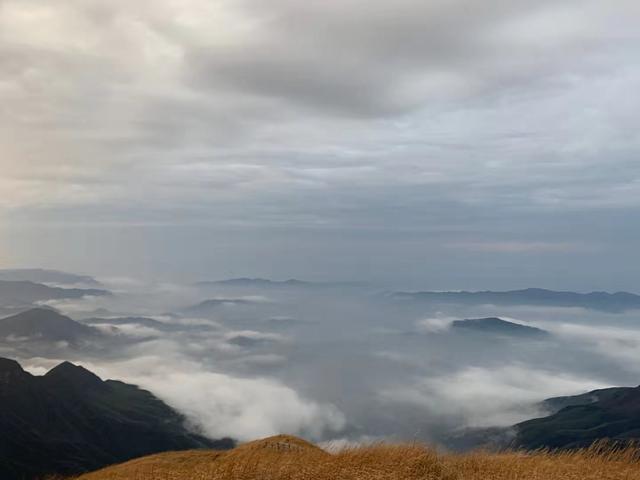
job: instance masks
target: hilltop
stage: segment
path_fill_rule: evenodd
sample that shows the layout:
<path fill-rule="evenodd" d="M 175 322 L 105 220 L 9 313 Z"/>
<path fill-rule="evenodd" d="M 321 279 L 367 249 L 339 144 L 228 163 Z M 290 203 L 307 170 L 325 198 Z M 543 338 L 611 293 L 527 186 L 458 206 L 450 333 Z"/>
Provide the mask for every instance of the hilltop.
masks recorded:
<path fill-rule="evenodd" d="M 457 320 L 453 321 L 451 326 L 453 330 L 464 331 L 519 337 L 535 337 L 540 338 L 548 336 L 549 332 L 538 328 L 508 321 L 495 317 L 488 318 Z"/>
<path fill-rule="evenodd" d="M 70 318 L 50 309 L 40 308 L 33 308 L 15 315 L 0 319 L 0 342 L 8 338 L 20 339 L 24 341 L 45 341 L 54 342 L 63 341 L 74 344 L 84 339 L 100 337 L 99 330 L 75 321 Z"/>
<path fill-rule="evenodd" d="M 459 454 L 443 454 L 419 444 L 391 445 L 379 444 L 348 449 L 330 453 L 296 437 L 280 435 L 242 445 L 228 452 L 202 451 L 172 452 L 145 457 L 81 476 L 76 480 L 155 480 L 160 479 L 183 480 L 380 480 L 585 480 L 617 479 L 640 480 L 640 465 L 637 450 L 630 449 L 615 451 L 609 448 L 596 447 L 578 452 L 555 454 L 541 452 L 530 454 L 512 452 L 497 454 L 481 453 Z"/>
<path fill-rule="evenodd" d="M 329 454 L 320 448 L 302 439 L 287 435 L 278 435 L 272 437 L 243 444 L 228 452 L 206 450 L 179 452 L 170 452 L 141 458 L 92 473 L 81 476 L 78 480 L 101 480 L 106 479 L 113 480 L 157 478 L 204 478 L 208 475 L 215 475 L 216 471 L 223 472 L 237 471 L 243 467 L 245 475 L 250 464 L 254 469 L 259 465 L 267 470 L 269 465 L 274 466 L 282 460 L 286 463 L 304 459 L 304 463 L 309 465 L 313 462 L 329 458 Z"/>

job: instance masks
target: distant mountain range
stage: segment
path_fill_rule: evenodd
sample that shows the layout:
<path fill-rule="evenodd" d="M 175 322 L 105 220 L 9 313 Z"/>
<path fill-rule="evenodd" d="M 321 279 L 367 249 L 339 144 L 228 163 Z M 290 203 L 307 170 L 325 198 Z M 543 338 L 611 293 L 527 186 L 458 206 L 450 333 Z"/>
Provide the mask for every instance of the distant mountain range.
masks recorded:
<path fill-rule="evenodd" d="M 260 278 L 250 278 L 243 277 L 213 281 L 204 281 L 196 283 L 196 286 L 204 287 L 211 286 L 227 287 L 250 288 L 326 288 L 353 287 L 362 286 L 362 283 L 354 282 L 311 282 L 294 279 L 290 279 L 282 281 Z"/>
<path fill-rule="evenodd" d="M 520 337 L 539 338 L 543 338 L 551 335 L 547 331 L 537 328 L 508 321 L 495 317 L 459 320 L 453 321 L 451 327 L 455 331 L 468 331 L 491 334 Z"/>
<path fill-rule="evenodd" d="M 203 448 L 231 448 L 235 445 L 231 439 L 212 440 L 191 432 L 184 427 L 184 418 L 150 393 L 135 386 L 112 380 L 104 381 L 86 369 L 67 362 L 62 363 L 43 376 L 34 376 L 24 371 L 18 362 L 0 357 L 0 479 L 5 480 L 25 480 L 52 474 L 72 475 L 157 452 Z"/>
<path fill-rule="evenodd" d="M 225 306 L 248 306 L 258 303 L 249 299 L 237 298 L 217 298 L 215 299 L 208 299 L 184 309 L 184 313 L 190 315 L 207 315 L 212 313 Z"/>
<path fill-rule="evenodd" d="M 48 283 L 66 285 L 80 285 L 94 287 L 100 287 L 101 283 L 96 280 L 92 277 L 84 275 L 79 275 L 60 271 L 35 268 L 27 269 L 0 269 L 0 280 L 11 281 L 28 281 L 36 283 Z"/>
<path fill-rule="evenodd" d="M 93 317 L 81 320 L 83 324 L 94 325 L 108 325 L 116 327 L 123 326 L 139 326 L 163 332 L 203 331 L 207 331 L 211 329 L 211 325 L 201 324 L 192 325 L 190 324 L 182 324 L 165 322 L 150 318 L 144 317 Z"/>
<path fill-rule="evenodd" d="M 99 350 L 107 351 L 112 348 L 155 338 L 154 332 L 149 331 L 145 337 L 127 335 L 126 326 L 141 327 L 159 332 L 198 332 L 209 331 L 211 327 L 205 324 L 186 325 L 162 322 L 151 318 L 141 317 L 92 318 L 76 321 L 52 309 L 37 307 L 0 319 L 0 344 L 10 345 L 13 350 L 17 349 L 31 352 L 42 356 L 48 347 L 56 350 L 70 347 L 82 349 L 91 348 L 94 353 Z"/>
<path fill-rule="evenodd" d="M 66 342 L 73 345 L 77 345 L 84 340 L 101 337 L 100 331 L 92 327 L 82 324 L 51 309 L 34 308 L 12 316 L 0 319 L 0 341 L 7 340 L 58 342 Z"/>
<path fill-rule="evenodd" d="M 196 285 L 203 286 L 213 285 L 247 287 L 262 287 L 285 286 L 307 286 L 314 285 L 313 283 L 294 279 L 290 279 L 283 281 L 279 281 L 261 278 L 254 278 L 243 277 L 237 278 L 213 281 L 202 281 L 197 283 Z"/>
<path fill-rule="evenodd" d="M 77 299 L 86 296 L 104 296 L 112 294 L 107 290 L 51 287 L 46 285 L 29 281 L 16 281 L 0 280 L 0 305 L 11 306 L 29 305 L 38 302 L 63 299 Z"/>
<path fill-rule="evenodd" d="M 91 318 L 83 319 L 82 323 L 96 325 L 104 324 L 117 325 L 137 325 L 160 330 L 168 324 L 151 318 L 143 317 L 106 317 L 108 318 L 95 317 Z"/>
<path fill-rule="evenodd" d="M 580 293 L 565 291 L 555 291 L 536 288 L 531 288 L 522 290 L 504 291 L 459 291 L 437 292 L 433 291 L 415 292 L 393 292 L 390 297 L 397 300 L 426 302 L 438 304 L 446 304 L 479 305 L 483 304 L 502 305 L 519 305 L 569 307 L 579 307 L 608 312 L 617 313 L 640 308 L 640 295 L 624 292 L 611 293 L 603 292 Z"/>

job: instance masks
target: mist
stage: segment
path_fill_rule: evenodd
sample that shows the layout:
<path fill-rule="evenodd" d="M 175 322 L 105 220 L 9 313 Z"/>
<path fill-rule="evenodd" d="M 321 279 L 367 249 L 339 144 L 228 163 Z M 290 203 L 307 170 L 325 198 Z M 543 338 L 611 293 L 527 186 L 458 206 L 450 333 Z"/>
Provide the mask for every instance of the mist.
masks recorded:
<path fill-rule="evenodd" d="M 115 291 L 114 296 L 48 301 L 43 304 L 99 329 L 105 336 L 100 347 L 73 348 L 66 345 L 43 349 L 13 351 L 5 345 L 3 355 L 17 355 L 31 371 L 41 372 L 68 358 L 107 378 L 119 379 L 146 388 L 185 415 L 192 429 L 215 438 L 232 437 L 243 441 L 285 432 L 317 441 L 357 442 L 378 439 L 407 440 L 417 439 L 447 446 L 451 438 L 470 430 L 509 426 L 546 413 L 539 402 L 549 397 L 576 394 L 607 386 L 637 384 L 640 368 L 631 361 L 640 344 L 640 331 L 636 324 L 637 312 L 608 313 L 575 307 L 427 304 L 397 300 L 389 292 L 366 284 L 266 283 L 246 279 L 232 282 L 147 284 L 141 280 L 105 278 L 103 285 Z M 531 338 L 454 329 L 453 321 L 494 316 L 514 323 L 544 329 L 548 336 Z"/>

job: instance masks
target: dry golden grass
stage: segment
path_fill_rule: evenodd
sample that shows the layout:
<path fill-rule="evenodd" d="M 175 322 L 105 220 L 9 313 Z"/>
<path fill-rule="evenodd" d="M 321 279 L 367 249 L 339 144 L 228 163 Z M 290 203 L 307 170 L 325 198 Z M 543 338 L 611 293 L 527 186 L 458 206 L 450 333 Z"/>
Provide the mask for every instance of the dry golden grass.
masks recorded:
<path fill-rule="evenodd" d="M 77 480 L 383 480 L 640 480 L 640 451 L 633 447 L 618 449 L 601 444 L 583 451 L 560 453 L 543 452 L 529 453 L 498 453 L 440 454 L 422 445 L 374 445 L 349 449 L 330 454 L 302 440 L 287 436 L 277 436 L 243 445 L 229 452 L 195 451 L 165 453 L 142 458 L 81 476 Z"/>

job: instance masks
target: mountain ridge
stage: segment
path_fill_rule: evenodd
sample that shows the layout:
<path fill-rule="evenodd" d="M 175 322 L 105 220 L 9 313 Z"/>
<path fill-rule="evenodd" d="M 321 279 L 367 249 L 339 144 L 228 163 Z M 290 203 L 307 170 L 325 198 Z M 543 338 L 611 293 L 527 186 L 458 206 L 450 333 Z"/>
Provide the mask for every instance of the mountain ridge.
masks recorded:
<path fill-rule="evenodd" d="M 640 387 L 615 387 L 613 388 L 596 390 L 580 395 L 548 399 L 544 403 L 562 407 L 548 416 L 525 421 L 513 426 L 517 433 L 513 444 L 521 448 L 532 449 L 542 448 L 565 449 L 586 448 L 595 441 L 606 439 L 618 442 L 640 441 Z"/>
<path fill-rule="evenodd" d="M 0 304 L 12 306 L 30 304 L 51 300 L 72 299 L 78 299 L 87 296 L 108 296 L 113 294 L 110 291 L 102 289 L 92 289 L 68 288 L 54 287 L 43 284 L 30 281 L 22 281 L 0 280 Z"/>
<path fill-rule="evenodd" d="M 103 380 L 85 368 L 68 362 L 61 363 L 42 376 L 34 376 L 27 372 L 15 360 L 0 358 L 0 429 L 3 439 L 0 443 L 0 477 L 4 480 L 24 480 L 52 474 L 73 475 L 148 454 L 172 450 L 184 450 L 198 448 L 229 448 L 234 445 L 230 439 L 213 440 L 185 429 L 184 417 L 149 392 L 136 386 L 113 380 Z"/>
<path fill-rule="evenodd" d="M 486 317 L 486 318 L 454 320 L 451 325 L 452 329 L 462 332 L 467 331 L 488 334 L 494 334 L 518 337 L 533 337 L 542 338 L 551 335 L 548 331 L 538 328 L 514 322 L 508 321 L 498 317 Z"/>
<path fill-rule="evenodd" d="M 453 303 L 473 305 L 487 304 L 502 305 L 519 305 L 569 307 L 579 307 L 615 313 L 619 313 L 630 310 L 640 309 L 640 295 L 621 291 L 613 293 L 598 291 L 582 293 L 567 291 L 558 291 L 539 288 L 529 288 L 517 290 L 497 291 L 488 290 L 482 291 L 440 291 L 390 292 L 390 298 L 397 300 L 403 300 L 424 301 L 436 303 Z"/>
<path fill-rule="evenodd" d="M 596 442 L 609 442 L 614 445 L 629 445 L 640 441 L 640 387 L 609 387 L 576 395 L 547 398 L 537 405 L 541 411 L 540 416 L 523 421 L 508 427 L 494 427 L 470 429 L 455 433 L 446 440 L 447 446 L 454 450 L 467 450 L 481 448 L 496 450 L 512 449 L 534 451 L 541 449 L 560 450 L 572 450 L 588 448 Z"/>
<path fill-rule="evenodd" d="M 211 286 L 232 287 L 275 288 L 320 288 L 343 287 L 356 287 L 364 285 L 360 282 L 339 281 L 335 282 L 318 282 L 301 280 L 293 278 L 282 280 L 276 280 L 258 277 L 239 277 L 219 280 L 209 280 L 197 282 L 193 285 L 202 287 Z"/>
<path fill-rule="evenodd" d="M 34 268 L 18 268 L 14 269 L 0 269 L 0 280 L 19 281 L 30 281 L 36 283 L 70 285 L 84 285 L 94 287 L 100 287 L 103 285 L 94 278 L 88 275 L 81 275 L 52 269 Z"/>
<path fill-rule="evenodd" d="M 32 308 L 17 314 L 6 317 L 0 319 L 0 336 L 6 339 L 13 338 L 35 341 L 39 340 L 55 342 L 63 341 L 75 344 L 84 339 L 96 338 L 102 335 L 98 329 L 85 325 L 55 311 L 50 309 L 40 308 Z"/>

